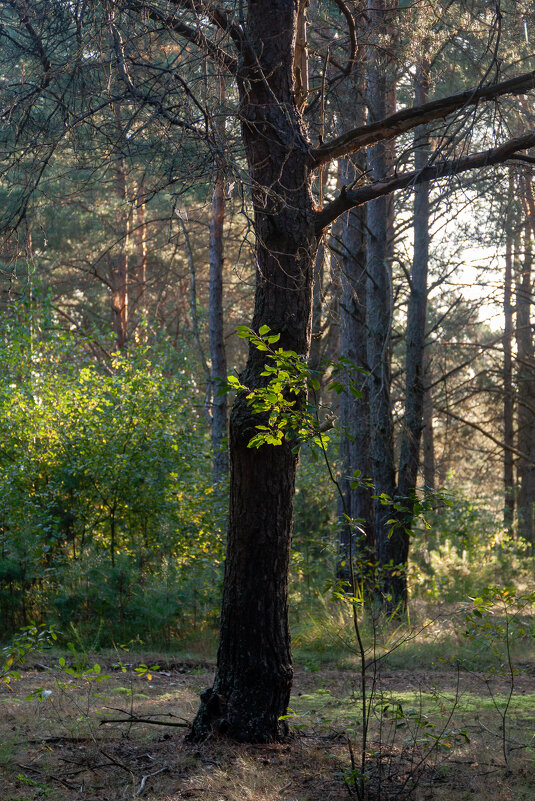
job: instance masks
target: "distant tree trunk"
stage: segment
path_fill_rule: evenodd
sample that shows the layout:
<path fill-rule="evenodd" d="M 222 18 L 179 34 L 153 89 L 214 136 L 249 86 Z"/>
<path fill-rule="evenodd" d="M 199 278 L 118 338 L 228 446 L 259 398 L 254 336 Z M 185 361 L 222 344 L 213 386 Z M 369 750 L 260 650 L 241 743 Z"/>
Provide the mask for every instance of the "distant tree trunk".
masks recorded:
<path fill-rule="evenodd" d="M 425 376 L 425 384 L 423 408 L 423 441 L 422 445 L 423 453 L 422 459 L 423 467 L 424 486 L 426 491 L 431 491 L 436 489 L 436 479 L 435 474 L 436 470 L 435 459 L 433 418 L 433 399 L 431 385 L 430 360 L 428 355 L 426 359 Z"/>
<path fill-rule="evenodd" d="M 294 61 L 295 91 L 296 101 L 299 108 L 302 109 L 307 102 L 309 87 L 308 56 L 307 49 L 307 10 L 310 4 L 310 0 L 297 0 L 298 7 L 296 37 Z"/>
<path fill-rule="evenodd" d="M 208 408 L 211 384 L 210 370 L 208 364 L 201 339 L 201 334 L 199 324 L 197 297 L 197 284 L 196 267 L 191 244 L 189 233 L 183 218 L 179 215 L 179 222 L 184 236 L 186 251 L 190 274 L 190 313 L 193 336 L 196 345 L 206 382 L 205 411 L 207 418 L 211 420 Z"/>
<path fill-rule="evenodd" d="M 325 348 L 324 309 L 324 287 L 326 258 L 330 257 L 328 243 L 325 236 L 320 240 L 315 260 L 312 307 L 312 327 L 310 351 L 308 363 L 311 370 L 321 371 Z M 328 176 L 326 170 L 320 169 L 319 174 L 320 190 L 320 196 L 323 197 L 324 188 Z M 316 402 L 320 405 L 324 376 L 322 376 L 320 389 L 316 396 Z M 308 0 L 301 0 L 300 7 L 300 16 L 308 5 Z M 296 66 L 298 61 L 296 51 Z M 333 229 L 338 226 L 335 222 Z M 301 54 L 307 51 L 302 49 Z M 295 68 L 301 70 L 302 62 L 300 67 Z M 299 37 L 297 43 L 299 46 Z"/>
<path fill-rule="evenodd" d="M 533 514 L 535 499 L 535 467 L 533 463 L 535 459 L 535 418 L 532 409 L 535 392 L 535 354 L 531 326 L 532 252 L 532 226 L 535 221 L 528 218 L 529 224 L 525 226 L 525 235 L 524 260 L 519 259 L 519 239 L 515 243 L 515 253 L 512 257 L 516 263 L 516 335 L 518 368 L 517 373 L 518 395 L 518 449 L 527 456 L 528 460 L 522 458 L 518 460 L 518 481 L 519 485 L 518 506 L 518 532 L 533 548 L 534 542 Z M 524 188 L 524 197 L 530 190 L 529 186 Z"/>
<path fill-rule="evenodd" d="M 406 564 L 408 549 L 407 538 L 398 526 L 392 530 L 388 522 L 393 516 L 392 502 L 396 493 L 393 433 L 390 394 L 390 343 L 392 304 L 391 264 L 387 260 L 389 232 L 389 201 L 384 197 L 369 202 L 367 209 L 367 284 L 366 289 L 367 359 L 370 372 L 369 393 L 370 425 L 370 451 L 374 486 L 376 498 L 374 508 L 377 558 L 381 591 L 386 600 L 387 609 L 393 610 L 406 605 L 406 580 L 396 567 Z M 368 50 L 367 98 L 370 123 L 386 116 L 387 89 L 386 85 L 388 68 L 380 54 L 381 50 L 376 42 Z M 382 181 L 388 173 L 387 148 L 383 141 L 369 150 L 368 169 L 372 181 Z M 387 5 L 384 0 L 368 0 L 368 16 L 371 34 L 378 38 L 387 31 Z"/>
<path fill-rule="evenodd" d="M 287 710 L 292 680 L 287 587 L 294 487 L 297 456 L 290 442 L 253 449 L 247 447 L 258 422 L 243 394 L 237 396 L 230 418 L 231 485 L 228 538 L 217 667 L 213 687 L 201 693 L 201 705 L 192 729 L 192 739 L 202 739 L 217 728 L 238 741 L 269 742 L 279 739 L 287 728 L 280 718 Z M 310 181 L 310 155 L 293 89 L 293 62 L 297 13 L 293 0 L 274 0 L 270 3 L 248 2 L 245 36 L 248 50 L 256 56 L 243 66 L 239 79 L 243 136 L 252 180 L 256 238 L 257 282 L 253 328 L 266 324 L 281 335 L 280 346 L 308 356 L 310 337 L 313 266 L 318 246 Z M 255 389 L 265 380 L 260 376 L 265 360 L 262 353 L 251 347 L 242 379 L 245 385 Z"/>
<path fill-rule="evenodd" d="M 362 479 L 371 477 L 372 472 L 370 454 L 369 388 L 365 376 L 348 367 L 340 377 L 345 389 L 340 396 L 340 457 L 341 475 L 340 484 L 345 502 L 339 502 L 338 555 L 337 576 L 346 581 L 351 581 L 350 553 L 357 565 L 356 578 L 361 581 L 369 571 L 365 568 L 373 559 L 375 548 L 374 507 L 371 490 L 363 485 L 351 488 L 353 474 L 358 470 Z M 350 210 L 339 229 L 340 233 L 338 244 L 340 252 L 341 293 L 340 304 L 340 356 L 359 368 L 367 370 L 366 297 L 366 206 Z M 354 171 L 347 160 L 342 160 L 340 164 L 341 184 L 349 184 L 354 178 Z M 359 398 L 352 393 L 351 388 L 360 390 L 363 396 Z M 345 514 L 357 523 L 347 524 Z"/>
<path fill-rule="evenodd" d="M 223 309 L 223 229 L 225 213 L 225 200 L 224 193 L 225 179 L 221 168 L 216 175 L 212 201 L 212 214 L 210 224 L 210 264 L 209 287 L 209 330 L 211 365 L 212 402 L 211 411 L 211 435 L 213 459 L 213 483 L 218 485 L 228 472 L 227 427 L 227 402 L 225 393 L 218 393 L 219 386 L 227 380 L 227 367 L 224 334 Z"/>
<path fill-rule="evenodd" d="M 322 240 L 319 245 L 316 257 L 314 269 L 314 280 L 312 310 L 312 327 L 311 342 L 309 360 L 309 365 L 312 370 L 321 371 L 322 351 L 323 329 L 322 325 L 323 317 L 323 286 L 324 280 L 325 246 Z"/>
<path fill-rule="evenodd" d="M 129 258 L 128 253 L 130 233 L 130 215 L 128 204 L 127 167 L 125 157 L 119 157 L 115 166 L 116 195 L 118 202 L 118 217 L 120 225 L 118 230 L 119 240 L 119 250 L 117 255 L 111 257 L 109 272 L 109 281 L 111 289 L 111 305 L 113 325 L 116 337 L 118 349 L 125 349 L 128 337 L 129 302 L 128 293 L 128 276 Z"/>
<path fill-rule="evenodd" d="M 147 276 L 147 233 L 145 193 L 145 188 L 142 181 L 138 189 L 136 230 L 137 250 L 136 299 L 136 311 L 138 315 L 143 316 L 146 290 Z"/>
<path fill-rule="evenodd" d="M 209 345 L 211 365 L 207 397 L 210 403 L 210 413 L 212 456 L 212 476 L 214 485 L 218 485 L 228 474 L 227 411 L 227 394 L 220 391 L 227 378 L 227 366 L 224 333 L 223 306 L 224 234 L 225 208 L 225 178 L 223 154 L 225 135 L 225 118 L 223 105 L 225 100 L 225 81 L 221 75 L 215 77 L 218 95 L 218 115 L 215 125 L 218 137 L 219 156 L 216 167 L 210 221 L 209 256 Z"/>
<path fill-rule="evenodd" d="M 512 279 L 512 251 L 513 237 L 510 218 L 506 227 L 506 243 L 504 289 L 503 381 L 504 399 L 503 403 L 504 429 L 503 435 L 504 439 L 503 472 L 504 490 L 504 527 L 511 536 L 513 529 L 515 504 L 514 489 L 514 466 L 513 457 L 514 435 L 513 406 L 512 346 L 513 326 Z M 509 186 L 509 206 L 513 203 L 512 178 L 510 173 Z"/>
<path fill-rule="evenodd" d="M 428 182 L 424 182 L 415 187 L 414 198 L 414 247 L 406 331 L 405 392 L 405 411 L 401 439 L 398 485 L 398 493 L 407 511 L 400 519 L 400 523 L 406 531 L 410 531 L 413 521 L 413 511 L 420 456 L 420 443 L 423 426 L 424 400 L 425 396 L 424 359 L 428 285 L 429 234 L 430 199 Z M 419 126 L 415 133 L 415 169 L 420 170 L 426 166 L 429 156 L 429 142 L 426 126 Z M 427 103 L 429 96 L 429 64 L 421 61 L 417 68 L 415 87 L 415 104 Z M 407 540 L 406 548 L 408 553 L 408 533 L 403 533 Z"/>

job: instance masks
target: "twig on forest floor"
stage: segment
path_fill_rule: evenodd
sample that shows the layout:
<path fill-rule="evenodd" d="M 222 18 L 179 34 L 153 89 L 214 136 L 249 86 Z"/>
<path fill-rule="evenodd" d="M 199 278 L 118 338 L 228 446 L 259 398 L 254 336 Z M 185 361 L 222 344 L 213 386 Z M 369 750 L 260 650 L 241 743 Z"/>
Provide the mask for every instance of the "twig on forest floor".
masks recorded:
<path fill-rule="evenodd" d="M 103 725 L 113 723 L 140 723 L 154 725 L 188 728 L 190 728 L 190 724 L 186 722 L 158 721 L 145 718 L 139 718 L 135 716 L 131 716 L 123 719 L 111 719 L 101 720 L 99 725 Z"/>
<path fill-rule="evenodd" d="M 165 766 L 156 771 L 150 774 L 144 775 L 141 780 L 140 786 L 134 795 L 136 796 L 140 796 L 144 790 L 147 779 L 151 778 L 161 773 L 169 770 L 168 765 L 163 765 Z"/>
<path fill-rule="evenodd" d="M 43 770 L 30 765 L 26 765 L 17 762 L 16 765 L 22 769 L 32 772 L 41 776 L 48 781 L 52 780 L 62 785 L 71 790 L 75 788 L 75 786 L 67 781 L 62 777 L 51 774 L 48 774 Z"/>
<path fill-rule="evenodd" d="M 105 752 L 103 749 L 99 748 L 99 752 L 106 758 L 110 760 L 110 762 L 119 767 L 126 772 L 129 773 L 133 780 L 136 778 L 132 770 L 116 759 L 112 756 Z"/>
<path fill-rule="evenodd" d="M 187 728 L 191 727 L 191 723 L 184 718 L 179 718 L 179 720 L 183 722 L 162 721 L 152 720 L 153 715 L 149 714 L 144 717 L 140 717 L 133 714 L 127 710 L 113 707 L 104 707 L 107 709 L 119 712 L 127 717 L 119 719 L 115 719 L 109 718 L 101 720 L 99 725 L 104 725 L 110 723 L 143 723 L 153 725 L 169 726 L 176 727 Z M 154 713 L 159 717 L 179 717 L 169 713 Z"/>

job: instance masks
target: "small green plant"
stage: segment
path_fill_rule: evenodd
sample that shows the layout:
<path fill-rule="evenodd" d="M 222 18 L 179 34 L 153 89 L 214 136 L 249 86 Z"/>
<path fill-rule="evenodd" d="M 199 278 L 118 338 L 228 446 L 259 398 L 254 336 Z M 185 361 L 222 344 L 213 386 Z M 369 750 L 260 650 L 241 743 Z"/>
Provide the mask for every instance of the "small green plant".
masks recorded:
<path fill-rule="evenodd" d="M 524 613 L 535 606 L 535 592 L 518 592 L 515 587 L 504 587 L 492 586 L 485 589 L 480 596 L 469 599 L 471 603 L 466 605 L 464 615 L 466 627 L 465 636 L 470 640 L 485 641 L 489 650 L 496 656 L 496 664 L 489 671 L 485 683 L 495 710 L 499 717 L 499 733 L 503 758 L 507 766 L 511 748 L 508 734 L 509 724 L 509 713 L 515 689 L 515 679 L 518 674 L 513 658 L 513 642 L 528 638 L 533 638 L 534 634 L 531 628 L 524 619 Z M 506 678 L 509 686 L 505 696 L 500 697 L 493 691 L 490 680 L 496 674 Z"/>
<path fill-rule="evenodd" d="M 16 669 L 22 666 L 27 658 L 32 654 L 41 652 L 58 639 L 55 629 L 41 625 L 31 624 L 22 628 L 12 639 L 9 645 L 2 648 L 0 652 L 4 661 L 0 668 L 0 681 L 10 688 L 13 680 L 20 679 L 20 672 Z"/>
<path fill-rule="evenodd" d="M 138 666 L 134 670 L 138 678 L 146 678 L 148 682 L 152 680 L 152 674 L 160 669 L 160 665 L 154 665 L 150 667 L 142 663 Z"/>

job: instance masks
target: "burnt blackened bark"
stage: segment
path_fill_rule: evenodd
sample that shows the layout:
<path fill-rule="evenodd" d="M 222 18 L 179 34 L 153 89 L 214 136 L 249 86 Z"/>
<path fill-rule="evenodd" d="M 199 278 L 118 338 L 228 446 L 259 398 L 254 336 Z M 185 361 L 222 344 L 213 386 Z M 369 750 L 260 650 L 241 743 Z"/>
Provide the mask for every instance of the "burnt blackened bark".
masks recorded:
<path fill-rule="evenodd" d="M 203 693 L 201 706 L 193 725 L 192 738 L 201 740 L 216 729 L 239 741 L 272 742 L 284 736 L 286 727 L 279 719 L 287 710 L 292 680 L 287 589 L 294 487 L 297 456 L 290 443 L 253 449 L 247 448 L 258 422 L 242 393 L 237 398 L 230 416 L 230 505 L 228 538 L 217 667 L 213 687 Z M 251 177 L 255 219 L 257 275 L 253 329 L 266 324 L 281 335 L 280 345 L 305 356 L 309 350 L 313 268 L 317 245 L 309 177 L 311 160 L 294 94 L 292 73 L 297 12 L 295 0 L 275 0 L 268 4 L 252 0 L 248 1 L 245 34 L 247 53 L 239 75 L 242 128 Z M 264 354 L 251 347 L 242 380 L 250 389 L 261 385 Z"/>
<path fill-rule="evenodd" d="M 428 182 L 423 182 L 415 187 L 414 198 L 414 248 L 408 309 L 406 335 L 405 384 L 405 411 L 402 431 L 398 480 L 398 494 L 402 502 L 403 510 L 400 516 L 400 525 L 406 534 L 411 529 L 419 463 L 425 392 L 424 369 L 425 338 L 428 288 L 429 232 L 430 203 Z M 425 126 L 420 126 L 415 133 L 415 170 L 421 170 L 427 165 L 429 154 L 429 140 Z M 417 70 L 415 93 L 415 104 L 427 102 L 429 93 L 429 65 L 421 62 Z"/>

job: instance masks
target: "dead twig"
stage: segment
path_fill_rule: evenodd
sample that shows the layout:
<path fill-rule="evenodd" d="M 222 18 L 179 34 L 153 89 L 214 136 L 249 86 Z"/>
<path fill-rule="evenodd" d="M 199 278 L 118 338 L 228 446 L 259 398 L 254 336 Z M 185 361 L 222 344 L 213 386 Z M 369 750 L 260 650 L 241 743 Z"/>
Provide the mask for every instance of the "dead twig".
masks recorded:
<path fill-rule="evenodd" d="M 146 718 L 139 718 L 135 716 L 130 716 L 122 719 L 110 718 L 100 721 L 100 725 L 115 723 L 121 724 L 126 723 L 137 723 L 173 727 L 190 728 L 191 724 L 187 722 L 161 721 L 153 720 Z"/>
<path fill-rule="evenodd" d="M 140 786 L 134 794 L 136 796 L 140 796 L 144 790 L 147 779 L 151 778 L 157 775 L 169 770 L 168 766 L 165 766 L 150 774 L 144 775 L 141 780 Z"/>

